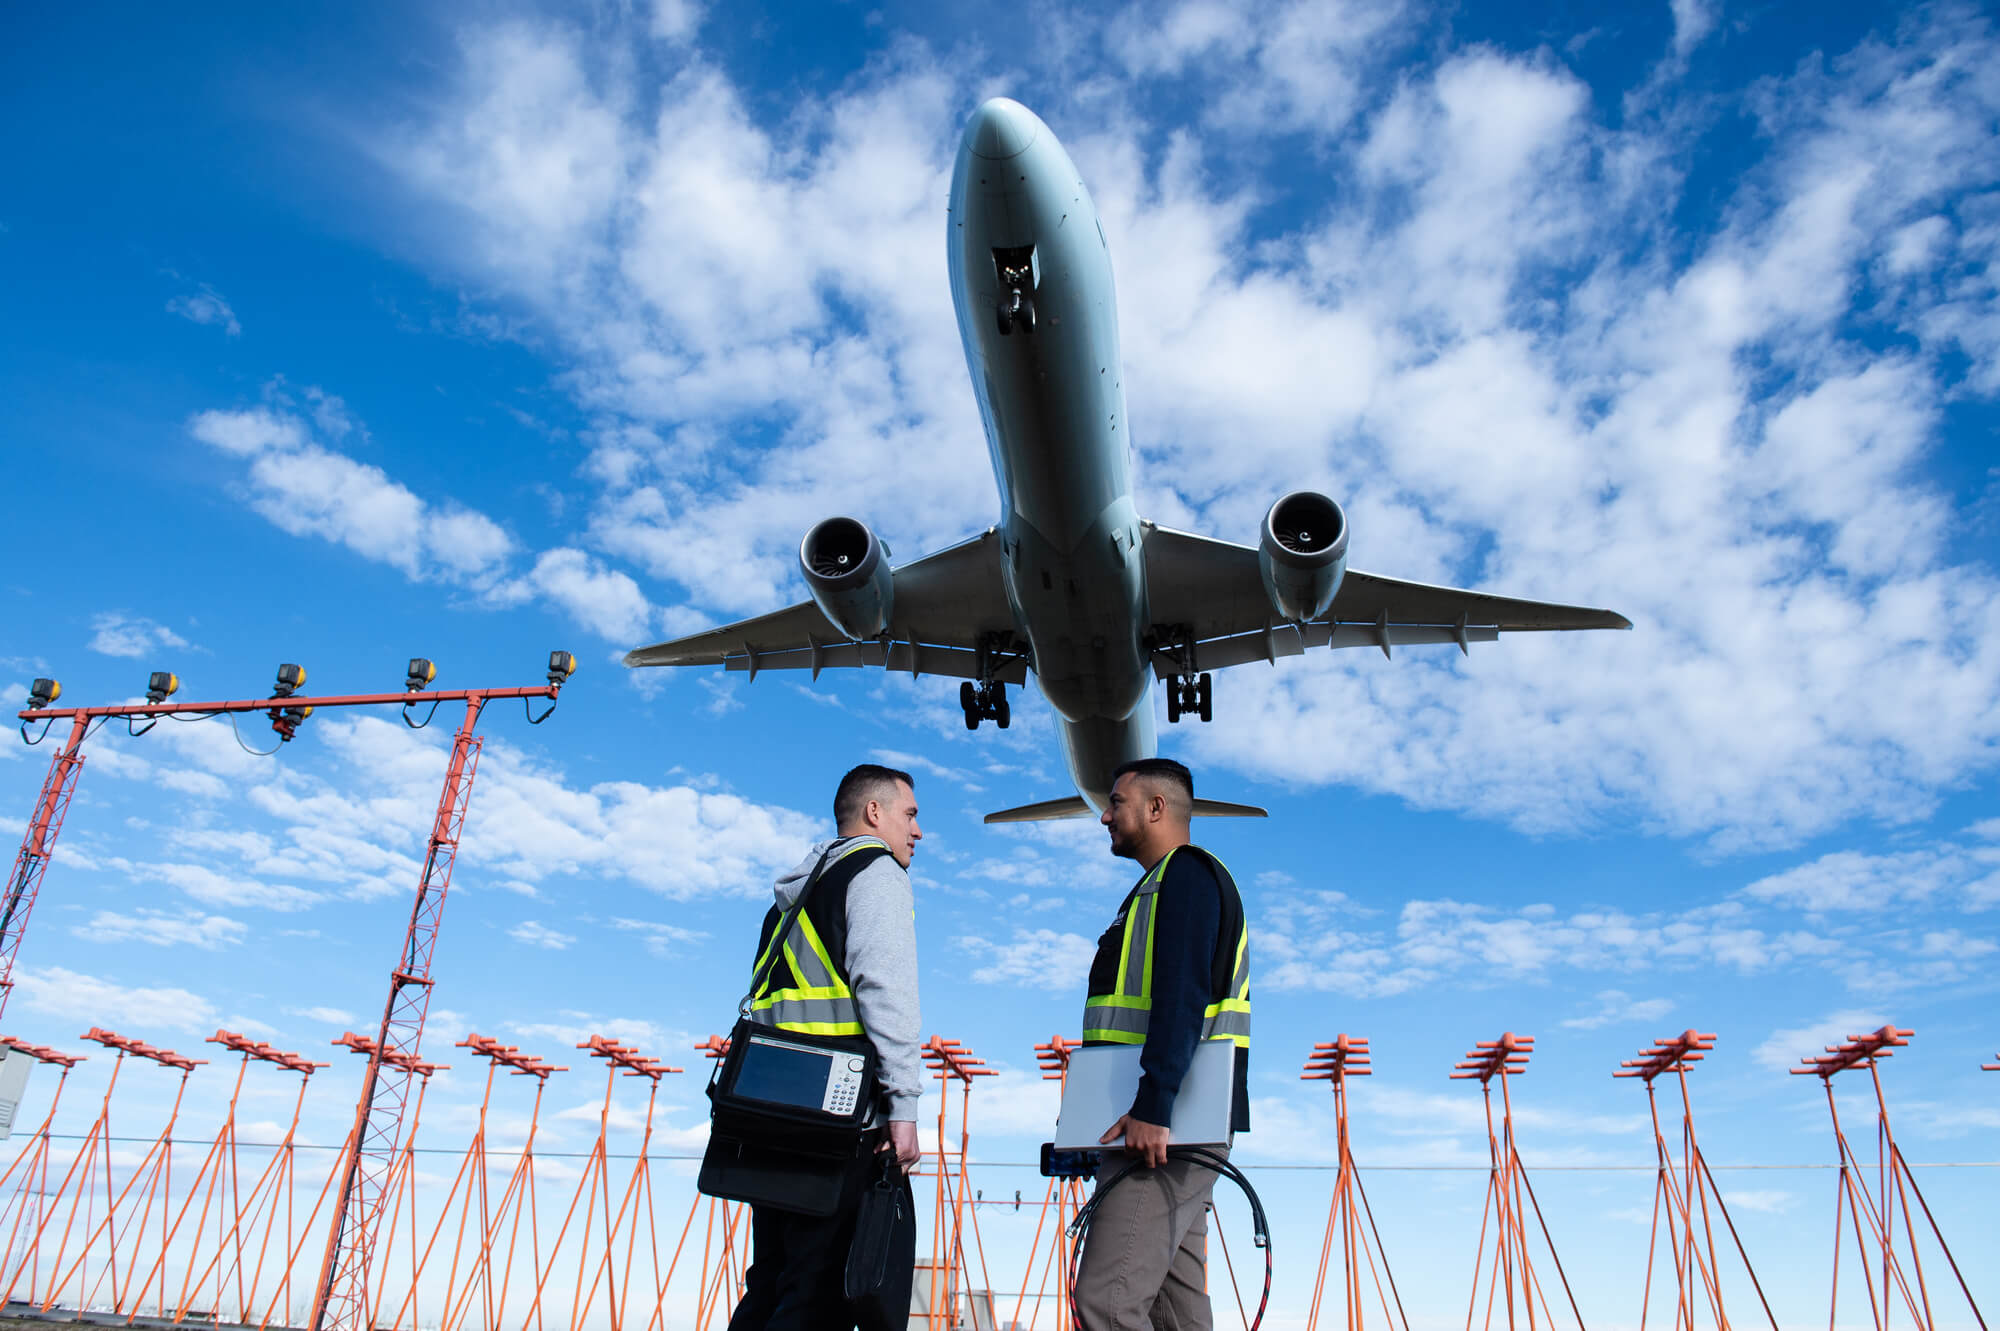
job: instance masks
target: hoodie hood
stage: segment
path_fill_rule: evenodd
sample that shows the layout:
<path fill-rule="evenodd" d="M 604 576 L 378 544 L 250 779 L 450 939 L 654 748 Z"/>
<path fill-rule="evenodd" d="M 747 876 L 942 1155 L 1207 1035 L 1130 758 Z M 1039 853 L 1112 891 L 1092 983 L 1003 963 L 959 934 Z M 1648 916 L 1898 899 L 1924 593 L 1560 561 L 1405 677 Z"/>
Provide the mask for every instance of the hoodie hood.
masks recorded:
<path fill-rule="evenodd" d="M 789 909 L 797 900 L 824 855 L 835 848 L 857 843 L 870 843 L 887 846 L 873 835 L 832 839 L 816 843 L 797 866 L 778 877 L 774 884 L 774 893 L 779 909 Z"/>

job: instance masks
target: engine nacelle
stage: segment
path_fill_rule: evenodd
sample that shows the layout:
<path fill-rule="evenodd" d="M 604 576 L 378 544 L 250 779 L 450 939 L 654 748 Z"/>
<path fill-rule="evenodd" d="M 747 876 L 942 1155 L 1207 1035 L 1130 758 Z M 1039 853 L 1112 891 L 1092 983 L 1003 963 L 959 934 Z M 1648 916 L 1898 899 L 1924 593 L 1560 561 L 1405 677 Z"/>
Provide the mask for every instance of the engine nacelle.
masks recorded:
<path fill-rule="evenodd" d="M 1348 546 L 1348 528 L 1343 510 L 1334 500 L 1315 492 L 1296 491 L 1274 502 L 1262 525 L 1258 559 L 1265 589 L 1275 613 L 1288 620 L 1301 623 L 1323 614 L 1332 603 L 1345 572 Z"/>
<path fill-rule="evenodd" d="M 812 598 L 831 624 L 852 640 L 875 639 L 887 629 L 893 615 L 893 576 L 886 549 L 866 524 L 848 517 L 832 517 L 817 524 L 803 537 L 799 559 Z"/>

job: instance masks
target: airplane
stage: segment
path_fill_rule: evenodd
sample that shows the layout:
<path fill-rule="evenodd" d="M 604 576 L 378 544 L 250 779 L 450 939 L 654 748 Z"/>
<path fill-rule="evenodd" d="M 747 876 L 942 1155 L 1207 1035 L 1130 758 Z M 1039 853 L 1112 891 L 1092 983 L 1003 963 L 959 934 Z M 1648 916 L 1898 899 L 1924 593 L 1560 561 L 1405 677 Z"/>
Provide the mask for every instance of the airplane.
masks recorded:
<path fill-rule="evenodd" d="M 1504 632 L 1631 628 L 1627 618 L 1608 610 L 1542 603 L 1390 578 L 1348 568 L 1349 525 L 1339 503 L 1307 489 L 1281 495 L 1266 513 L 1255 548 L 1159 526 L 1140 517 L 1133 498 L 1112 271 L 1104 230 L 1078 170 L 1047 125 L 1020 103 L 999 97 L 980 104 L 965 128 L 956 159 L 948 213 L 949 277 L 961 338 L 999 489 L 1002 521 L 968 540 L 892 569 L 888 548 L 861 519 L 831 516 L 804 533 L 798 560 L 811 599 L 772 613 L 627 653 L 627 667 L 717 665 L 755 677 L 761 670 L 867 668 L 958 678 L 966 728 L 1012 720 L 1007 690 L 1032 672 L 1054 712 L 1075 794 L 986 815 L 986 823 L 1086 817 L 1104 809 L 1117 765 L 1158 752 L 1150 686 L 1164 683 L 1168 723 L 1213 717 L 1212 671 L 1327 648 L 1455 643 L 1463 652 Z M 1197 814 L 1263 817 L 1257 807 L 1202 799 Z"/>

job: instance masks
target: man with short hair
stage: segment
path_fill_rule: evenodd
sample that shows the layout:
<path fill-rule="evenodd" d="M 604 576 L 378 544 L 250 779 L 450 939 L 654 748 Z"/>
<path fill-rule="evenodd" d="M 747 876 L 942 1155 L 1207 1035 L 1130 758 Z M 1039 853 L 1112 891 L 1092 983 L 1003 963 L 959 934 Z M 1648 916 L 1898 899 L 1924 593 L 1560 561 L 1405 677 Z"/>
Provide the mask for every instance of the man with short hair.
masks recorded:
<path fill-rule="evenodd" d="M 1247 927 L 1240 894 L 1226 867 L 1189 840 L 1194 788 L 1188 768 L 1171 759 L 1129 761 L 1117 770 L 1101 822 L 1109 831 L 1112 854 L 1137 861 L 1144 871 L 1102 938 L 1091 966 L 1083 1032 L 1084 1044 L 1142 1044 L 1140 1085 L 1130 1110 L 1103 1135 L 1106 1144 L 1123 1135 L 1123 1147 L 1106 1150 L 1098 1174 L 1099 1186 L 1137 1159 L 1144 1165 L 1104 1195 L 1090 1225 L 1075 1291 L 1082 1331 L 1137 1331 L 1146 1327 L 1210 1328 L 1212 1315 L 1205 1282 L 1205 1215 L 1216 1175 L 1200 1165 L 1168 1157 L 1168 1126 L 1181 1085 L 1200 1041 L 1225 1039 L 1236 1045 L 1231 1133 L 1249 1129 L 1247 1082 L 1250 1017 Z M 1209 1148 L 1226 1157 L 1227 1144 Z"/>
<path fill-rule="evenodd" d="M 764 920 L 754 972 L 762 969 L 771 948 L 784 950 L 751 998 L 750 1018 L 779 1029 L 866 1036 L 880 1059 L 880 1096 L 874 1119 L 880 1151 L 893 1151 L 905 1172 L 920 1158 L 915 1119 L 923 1088 L 913 898 L 907 873 L 920 833 L 912 777 L 903 771 L 866 763 L 845 774 L 834 796 L 837 838 L 815 845 L 797 867 L 775 881 L 775 903 Z M 862 1192 L 877 1167 L 873 1153 L 865 1152 L 847 1167 L 837 1211 L 830 1217 L 805 1216 L 762 1204 L 752 1208 L 753 1261 L 745 1274 L 745 1293 L 729 1322 L 729 1331 L 796 1331 L 855 1327 L 855 1313 L 843 1294 L 844 1270 Z M 784 940 L 772 938 L 778 924 L 810 882 L 813 890 Z M 808 968 L 824 956 L 831 974 L 806 976 L 793 972 L 793 957 Z M 905 1274 L 900 1287 L 907 1289 L 914 1249 L 891 1254 Z"/>

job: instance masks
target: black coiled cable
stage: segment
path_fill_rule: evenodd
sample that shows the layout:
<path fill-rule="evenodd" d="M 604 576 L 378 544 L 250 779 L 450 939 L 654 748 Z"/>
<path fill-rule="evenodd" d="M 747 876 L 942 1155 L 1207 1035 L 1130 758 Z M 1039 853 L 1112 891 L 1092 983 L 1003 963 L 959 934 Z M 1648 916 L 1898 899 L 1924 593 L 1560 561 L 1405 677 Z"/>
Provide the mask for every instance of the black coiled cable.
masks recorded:
<path fill-rule="evenodd" d="M 1236 1183 L 1247 1199 L 1252 1212 L 1254 1244 L 1264 1252 L 1264 1281 L 1256 1313 L 1250 1324 L 1250 1331 L 1257 1331 L 1267 1306 L 1273 1278 L 1272 1253 L 1267 1219 L 1259 1197 L 1245 1175 L 1223 1155 L 1205 1147 L 1188 1146 L 1168 1148 L 1168 1157 L 1196 1164 Z M 1098 1206 L 1107 1194 L 1136 1170 L 1144 1167 L 1143 1158 L 1138 1158 L 1098 1185 L 1070 1223 L 1068 1230 L 1072 1243 L 1069 1289 L 1072 1323 L 1080 1331 L 1088 1331 L 1076 1300 L 1076 1289 L 1086 1237 Z"/>

